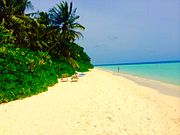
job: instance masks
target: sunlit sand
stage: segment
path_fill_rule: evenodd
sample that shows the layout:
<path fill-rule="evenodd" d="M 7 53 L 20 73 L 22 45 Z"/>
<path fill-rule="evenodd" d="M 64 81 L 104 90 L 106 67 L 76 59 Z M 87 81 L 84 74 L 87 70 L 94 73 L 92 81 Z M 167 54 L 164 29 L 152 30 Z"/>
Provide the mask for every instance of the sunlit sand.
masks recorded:
<path fill-rule="evenodd" d="M 120 76 L 116 76 L 110 73 L 96 69 L 93 69 L 84 76 L 79 78 L 78 82 L 71 82 L 71 79 L 67 82 L 62 82 L 59 79 L 59 83 L 49 89 L 49 91 L 21 100 L 14 101 L 9 103 L 0 105 L 0 135 L 180 135 L 180 98 L 178 97 L 162 93 L 155 89 L 143 86 L 137 83 Z"/>

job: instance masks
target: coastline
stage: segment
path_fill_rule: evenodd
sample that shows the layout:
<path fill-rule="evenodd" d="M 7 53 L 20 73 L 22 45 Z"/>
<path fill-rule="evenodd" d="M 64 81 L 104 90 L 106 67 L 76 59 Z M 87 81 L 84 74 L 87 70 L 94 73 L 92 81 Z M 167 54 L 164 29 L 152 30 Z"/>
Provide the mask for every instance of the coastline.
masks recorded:
<path fill-rule="evenodd" d="M 132 135 L 149 135 L 153 134 L 160 135 L 180 135 L 180 98 L 173 96 L 162 94 L 155 89 L 143 86 L 122 76 L 111 75 L 112 73 L 96 69 L 87 72 L 85 76 L 79 78 L 79 82 L 61 82 L 59 79 L 59 83 L 52 87 L 50 87 L 48 91 L 22 100 L 18 100 L 0 105 L 0 134 L 7 135 L 11 134 L 16 135 L 37 135 L 41 134 L 46 135 L 62 134 L 77 135 Z"/>
<path fill-rule="evenodd" d="M 163 82 L 161 81 L 155 80 L 148 78 L 138 76 L 130 74 L 126 74 L 121 72 L 116 72 L 104 69 L 99 67 L 95 67 L 96 69 L 111 73 L 112 75 L 121 76 L 133 81 L 134 82 L 140 85 L 147 87 L 149 87 L 156 90 L 161 93 L 164 94 L 171 96 L 174 96 L 180 98 L 180 86 L 168 83 Z"/>
<path fill-rule="evenodd" d="M 138 76 L 144 78 L 146 78 L 150 80 L 155 80 L 159 81 L 163 83 L 180 86 L 180 62 L 176 61 L 178 62 L 172 62 L 158 63 L 160 62 L 152 63 L 140 63 L 134 64 L 136 63 L 127 64 L 111 65 L 111 64 L 107 66 L 96 66 L 103 69 L 108 70 L 115 72 L 116 72 L 120 71 L 121 73 L 128 74 L 134 76 Z"/>

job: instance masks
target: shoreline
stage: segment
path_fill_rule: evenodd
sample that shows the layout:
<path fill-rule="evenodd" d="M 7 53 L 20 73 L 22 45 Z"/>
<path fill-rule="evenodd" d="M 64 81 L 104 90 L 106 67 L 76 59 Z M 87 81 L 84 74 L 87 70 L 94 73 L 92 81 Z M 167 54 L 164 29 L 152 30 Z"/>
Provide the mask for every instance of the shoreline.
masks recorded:
<path fill-rule="evenodd" d="M 119 65 L 129 65 L 142 64 L 158 64 L 171 63 L 180 63 L 180 60 L 174 60 L 170 61 L 154 61 L 146 62 L 142 62 L 128 63 L 121 63 L 107 64 L 96 64 L 93 66 L 100 66 L 98 67 L 102 66 L 106 66 Z"/>
<path fill-rule="evenodd" d="M 116 73 L 119 71 L 124 74 L 129 74 L 133 76 L 138 76 L 144 78 L 146 78 L 150 80 L 155 80 L 164 83 L 177 86 L 180 86 L 180 66 L 180 62 L 160 63 L 156 62 L 158 63 L 138 64 L 140 63 L 134 64 L 127 64 L 111 65 L 112 64 L 105 66 L 95 66 L 101 69 L 109 70 Z"/>
<path fill-rule="evenodd" d="M 173 84 L 163 82 L 158 80 L 154 80 L 149 78 L 142 77 L 130 74 L 124 74 L 126 73 L 112 71 L 98 67 L 96 67 L 94 68 L 100 70 L 111 73 L 112 75 L 124 77 L 127 79 L 128 79 L 140 85 L 154 89 L 161 93 L 166 95 L 173 96 L 180 98 L 180 86 Z"/>

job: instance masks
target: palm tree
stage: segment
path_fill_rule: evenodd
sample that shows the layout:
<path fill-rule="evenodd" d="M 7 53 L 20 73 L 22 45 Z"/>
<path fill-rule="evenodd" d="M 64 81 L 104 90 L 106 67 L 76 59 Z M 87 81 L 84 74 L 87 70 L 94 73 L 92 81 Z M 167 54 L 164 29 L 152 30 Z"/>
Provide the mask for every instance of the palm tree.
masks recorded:
<path fill-rule="evenodd" d="M 24 14 L 25 16 L 25 10 L 28 9 L 33 9 L 33 7 L 30 1 L 26 0 L 0 0 L 0 22 L 4 21 L 2 20 L 6 21 L 10 21 L 10 20 L 13 16 L 16 17 L 21 18 Z"/>
<path fill-rule="evenodd" d="M 78 65 L 75 59 L 78 55 L 76 49 L 76 45 L 74 42 L 75 40 L 81 38 L 79 37 L 83 37 L 82 33 L 79 31 L 77 30 L 83 30 L 86 28 L 77 22 L 79 18 L 79 17 L 76 13 L 77 8 L 73 9 L 73 5 L 71 1 L 69 5 L 66 1 L 62 1 L 54 7 L 49 11 L 49 17 L 51 21 L 50 23 L 53 28 L 56 29 L 56 33 L 54 37 L 54 44 L 51 45 L 49 49 L 49 52 L 57 56 L 63 56 L 74 68 L 78 68 Z"/>
<path fill-rule="evenodd" d="M 49 16 L 47 12 L 38 12 L 35 17 L 35 19 L 39 22 L 37 23 L 43 24 L 47 26 L 51 25 L 50 24 L 50 21 Z"/>
<path fill-rule="evenodd" d="M 51 26 L 57 30 L 57 35 L 54 37 L 56 37 L 54 41 L 58 41 L 56 43 L 51 46 L 49 50 L 50 52 L 59 56 L 63 56 L 74 68 L 79 66 L 78 65 L 77 63 L 74 59 L 78 54 L 77 55 L 75 49 L 76 47 L 74 41 L 79 38 L 84 36 L 82 34 L 80 31 L 77 30 L 83 30 L 86 28 L 77 22 L 77 21 L 79 18 L 79 17 L 76 13 L 77 8 L 73 9 L 73 6 L 72 1 L 69 5 L 66 1 L 62 1 L 49 11 L 49 15 L 51 22 Z"/>
<path fill-rule="evenodd" d="M 4 24 L 5 28 L 6 28 L 12 31 L 12 33 L 16 38 L 16 42 L 19 48 L 20 46 L 22 47 L 26 45 L 25 43 L 27 39 L 28 34 L 27 32 L 29 28 L 30 30 L 30 24 L 28 23 L 33 21 L 34 20 L 25 15 L 25 12 L 26 8 L 31 8 L 32 10 L 33 6 L 32 7 L 31 2 L 27 0 L 0 0 L 0 23 L 3 24 Z"/>
<path fill-rule="evenodd" d="M 27 10 L 33 10 L 34 8 L 30 1 L 28 0 L 14 0 L 15 4 L 14 2 L 15 11 L 15 15 L 24 15 L 25 14 L 25 10 L 29 9 Z"/>
<path fill-rule="evenodd" d="M 83 30 L 86 28 L 77 22 L 77 21 L 79 18 L 79 17 L 76 13 L 77 8 L 73 9 L 73 6 L 72 1 L 68 6 L 68 3 L 64 1 L 62 1 L 49 11 L 49 15 L 51 20 L 51 24 L 55 27 L 60 29 L 61 31 L 61 35 L 64 40 L 67 40 L 72 42 L 77 38 L 83 37 L 84 36 L 80 33 L 82 32 L 77 31 L 78 29 Z"/>

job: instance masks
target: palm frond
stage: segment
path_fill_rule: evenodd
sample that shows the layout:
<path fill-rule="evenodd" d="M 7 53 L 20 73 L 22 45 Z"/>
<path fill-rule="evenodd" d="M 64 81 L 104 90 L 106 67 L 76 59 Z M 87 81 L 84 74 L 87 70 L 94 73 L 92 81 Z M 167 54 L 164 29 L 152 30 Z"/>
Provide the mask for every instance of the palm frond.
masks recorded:
<path fill-rule="evenodd" d="M 73 66 L 73 68 L 76 68 L 74 69 L 79 68 L 79 66 L 77 62 L 72 58 L 71 57 L 66 60 L 70 63 L 69 64 Z"/>

